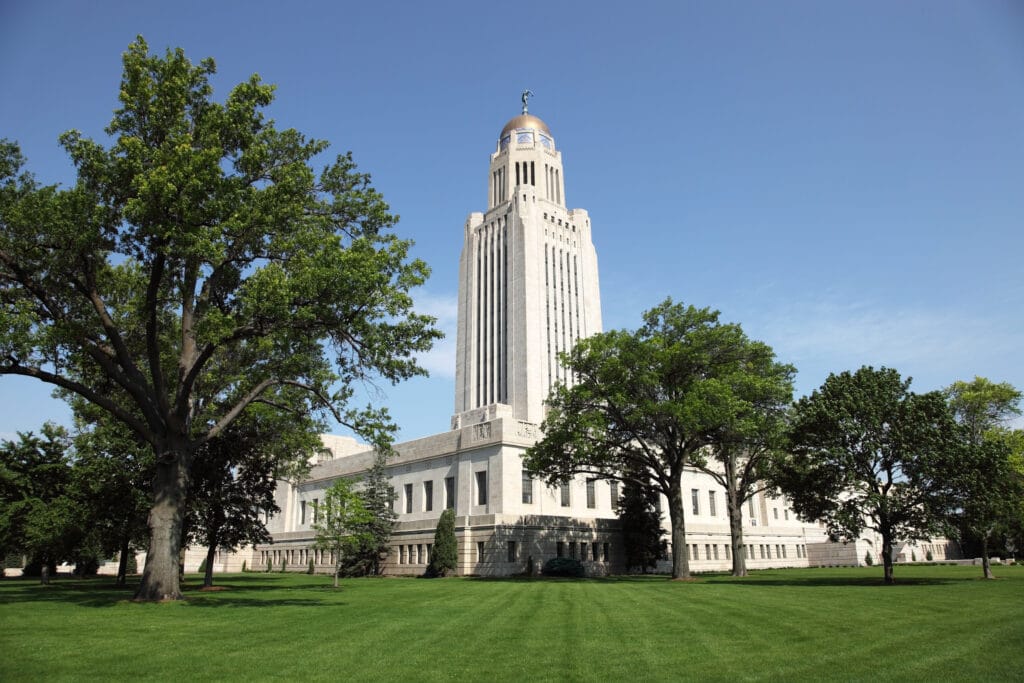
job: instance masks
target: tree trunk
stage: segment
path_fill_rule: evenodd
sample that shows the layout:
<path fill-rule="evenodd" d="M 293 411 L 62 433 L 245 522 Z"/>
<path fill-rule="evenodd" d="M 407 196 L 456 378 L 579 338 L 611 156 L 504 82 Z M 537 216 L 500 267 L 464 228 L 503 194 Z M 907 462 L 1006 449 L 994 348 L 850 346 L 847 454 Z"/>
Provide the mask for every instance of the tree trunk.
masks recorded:
<path fill-rule="evenodd" d="M 181 549 L 181 535 L 189 481 L 188 452 L 184 446 L 177 448 L 167 448 L 158 453 L 156 471 L 153 481 L 153 504 L 149 514 L 150 542 L 142 579 L 134 599 L 138 601 L 184 600 L 180 588 L 179 565 L 179 553 Z"/>
<path fill-rule="evenodd" d="M 668 502 L 671 529 L 672 545 L 672 579 L 686 579 L 690 578 L 688 563 L 688 556 L 686 543 L 684 509 L 681 485 L 677 476 L 676 483 L 670 487 Z"/>
<path fill-rule="evenodd" d="M 120 554 L 116 582 L 117 587 L 126 585 L 126 579 L 128 559 L 128 554 L 130 550 L 129 536 L 127 526 L 123 532 L 120 547 Z"/>
<path fill-rule="evenodd" d="M 217 540 L 214 536 L 209 546 L 207 552 L 205 567 L 203 587 L 209 587 L 213 586 L 213 568 L 217 546 Z"/>
<path fill-rule="evenodd" d="M 335 565 L 333 583 L 333 588 L 338 588 L 339 582 L 339 576 L 341 568 L 341 564 L 340 559 L 336 561 Z M 338 553 L 338 558 L 340 558 L 342 554 Z"/>
<path fill-rule="evenodd" d="M 732 575 L 736 577 L 747 577 L 746 562 L 746 553 L 743 539 L 742 514 L 742 503 L 737 492 L 731 488 L 727 491 L 727 511 L 729 519 L 732 556 Z"/>
<path fill-rule="evenodd" d="M 986 531 L 981 534 L 982 546 L 982 557 L 983 579 L 995 579 L 994 575 L 991 570 L 989 555 L 989 540 L 988 536 L 989 532 Z"/>
<path fill-rule="evenodd" d="M 894 584 L 893 570 L 892 543 L 891 537 L 888 532 L 882 531 L 882 558 L 884 574 L 884 584 L 889 585 Z"/>

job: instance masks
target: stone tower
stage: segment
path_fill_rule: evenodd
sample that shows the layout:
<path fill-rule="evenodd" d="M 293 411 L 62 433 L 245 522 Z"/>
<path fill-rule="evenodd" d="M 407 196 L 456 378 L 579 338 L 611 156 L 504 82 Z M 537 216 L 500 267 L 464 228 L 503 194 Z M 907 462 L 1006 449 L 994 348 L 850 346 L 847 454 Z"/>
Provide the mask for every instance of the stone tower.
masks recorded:
<path fill-rule="evenodd" d="M 460 261 L 455 410 L 452 428 L 506 414 L 537 425 L 544 419 L 544 401 L 554 383 L 572 383 L 572 379 L 558 362 L 557 353 L 570 350 L 577 340 L 602 330 L 597 259 L 591 236 L 591 226 L 587 210 L 566 208 L 562 156 L 546 123 L 527 112 L 525 92 L 523 112 L 503 126 L 489 164 L 487 212 L 472 212 L 467 219 Z"/>

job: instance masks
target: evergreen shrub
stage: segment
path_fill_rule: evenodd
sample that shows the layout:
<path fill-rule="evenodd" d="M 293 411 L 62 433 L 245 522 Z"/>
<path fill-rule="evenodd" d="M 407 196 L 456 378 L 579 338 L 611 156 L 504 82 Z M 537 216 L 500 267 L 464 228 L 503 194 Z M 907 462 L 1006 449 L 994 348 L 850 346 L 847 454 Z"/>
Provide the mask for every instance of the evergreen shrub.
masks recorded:
<path fill-rule="evenodd" d="M 870 551 L 867 551 L 864 559 L 866 565 L 871 566 L 874 564 L 874 561 Z"/>
<path fill-rule="evenodd" d="M 573 558 L 561 557 L 552 558 L 545 562 L 542 571 L 543 576 L 556 577 L 570 577 L 583 578 L 585 574 L 584 568 L 581 562 Z"/>

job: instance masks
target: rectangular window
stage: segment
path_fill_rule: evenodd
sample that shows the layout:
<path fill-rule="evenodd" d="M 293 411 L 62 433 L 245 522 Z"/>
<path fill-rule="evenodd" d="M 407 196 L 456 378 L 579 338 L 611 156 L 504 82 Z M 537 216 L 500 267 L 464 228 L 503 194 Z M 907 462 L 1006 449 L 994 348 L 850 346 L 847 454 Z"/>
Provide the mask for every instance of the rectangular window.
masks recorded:
<path fill-rule="evenodd" d="M 788 521 L 789 517 L 788 511 L 789 510 L 784 508 L 784 519 Z"/>
<path fill-rule="evenodd" d="M 581 561 L 586 561 L 588 558 L 588 543 L 584 541 L 580 541 L 580 557 Z"/>
<path fill-rule="evenodd" d="M 763 544 L 759 546 L 760 548 L 760 559 L 766 559 L 765 556 L 765 547 Z"/>
<path fill-rule="evenodd" d="M 522 472 L 522 504 L 533 504 L 533 480 L 528 471 L 524 469 Z"/>
<path fill-rule="evenodd" d="M 515 541 L 508 541 L 507 546 L 507 562 L 517 562 L 517 549 Z"/>
<path fill-rule="evenodd" d="M 556 544 L 556 557 L 560 558 L 564 556 L 564 542 L 558 541 Z"/>
<path fill-rule="evenodd" d="M 475 473 L 477 493 L 477 505 L 487 505 L 487 471 L 479 471 Z"/>
<path fill-rule="evenodd" d="M 307 506 L 306 501 L 300 501 L 300 525 L 306 524 L 306 510 Z"/>
<path fill-rule="evenodd" d="M 455 478 L 450 476 L 445 478 L 445 509 L 455 509 Z"/>
<path fill-rule="evenodd" d="M 716 515 L 716 502 L 715 491 L 708 491 L 708 504 L 709 502 L 708 514 L 713 517 Z"/>
<path fill-rule="evenodd" d="M 618 482 L 614 481 L 609 482 L 611 507 L 613 511 L 617 509 L 619 500 Z"/>
<path fill-rule="evenodd" d="M 699 551 L 699 547 L 696 543 L 691 546 L 692 552 L 692 560 L 700 560 Z"/>
<path fill-rule="evenodd" d="M 576 549 L 577 547 L 575 542 L 569 542 L 569 546 L 570 556 L 573 559 L 577 558 L 576 557 Z"/>
<path fill-rule="evenodd" d="M 571 503 L 570 492 L 570 486 L 568 482 L 566 482 L 561 484 L 561 507 L 569 507 Z"/>
<path fill-rule="evenodd" d="M 776 556 L 775 554 L 776 559 L 778 559 L 782 557 L 781 546 L 778 544 L 776 544 L 775 548 Z"/>
<path fill-rule="evenodd" d="M 399 549 L 399 557 L 398 564 L 403 565 L 405 564 L 405 546 L 400 544 Z"/>
<path fill-rule="evenodd" d="M 596 507 L 596 479 L 587 479 L 586 484 L 586 493 L 587 507 L 591 509 Z"/>
<path fill-rule="evenodd" d="M 719 555 L 718 544 L 715 544 L 712 546 L 713 548 L 714 559 L 717 560 L 719 559 Z"/>
<path fill-rule="evenodd" d="M 424 505 L 424 510 L 429 512 L 433 510 L 433 481 L 428 480 L 423 483 Z"/>
<path fill-rule="evenodd" d="M 484 553 L 484 542 L 480 541 L 477 544 L 477 561 L 478 563 L 483 561 Z"/>
<path fill-rule="evenodd" d="M 787 546 L 783 545 L 781 547 L 782 554 L 782 558 L 787 558 L 787 554 L 786 547 Z"/>
<path fill-rule="evenodd" d="M 712 558 L 711 545 L 712 544 L 705 544 L 705 559 L 711 560 L 710 559 Z"/>
<path fill-rule="evenodd" d="M 609 543 L 605 542 L 603 545 L 603 560 L 607 563 L 609 560 L 610 555 L 609 548 Z"/>
<path fill-rule="evenodd" d="M 423 544 L 417 544 L 416 549 L 417 564 L 423 564 Z"/>
<path fill-rule="evenodd" d="M 778 508 L 773 508 L 773 516 L 775 520 L 778 520 L 779 518 L 778 512 Z"/>
<path fill-rule="evenodd" d="M 730 547 L 728 544 L 724 544 L 726 545 L 723 545 L 724 551 L 724 555 L 726 560 L 730 560 Z"/>
<path fill-rule="evenodd" d="M 753 520 L 755 516 L 755 509 L 754 498 L 752 495 L 748 500 L 748 507 L 749 515 Z"/>
<path fill-rule="evenodd" d="M 692 512 L 695 516 L 699 514 L 699 489 L 691 489 Z"/>
<path fill-rule="evenodd" d="M 405 498 L 405 513 L 412 513 L 413 509 L 413 484 L 405 484 L 404 488 Z"/>
<path fill-rule="evenodd" d="M 595 541 L 592 544 L 592 561 L 598 561 L 600 556 L 599 551 L 599 543 Z"/>

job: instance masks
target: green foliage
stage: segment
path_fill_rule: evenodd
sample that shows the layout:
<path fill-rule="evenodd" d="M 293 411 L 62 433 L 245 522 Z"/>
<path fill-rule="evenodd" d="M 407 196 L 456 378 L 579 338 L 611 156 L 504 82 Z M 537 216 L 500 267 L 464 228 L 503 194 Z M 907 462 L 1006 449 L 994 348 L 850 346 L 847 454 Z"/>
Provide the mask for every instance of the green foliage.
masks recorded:
<path fill-rule="evenodd" d="M 373 520 L 373 514 L 366 507 L 365 498 L 356 490 L 354 481 L 340 477 L 327 489 L 323 500 L 319 503 L 317 511 L 317 521 L 312 525 L 316 533 L 315 548 L 332 552 L 335 558 L 334 585 L 338 586 L 338 578 L 347 559 L 358 553 L 369 541 L 367 528 Z"/>
<path fill-rule="evenodd" d="M 926 551 L 926 561 L 931 562 L 932 562 L 934 558 L 933 554 L 931 550 L 927 550 L 929 551 Z"/>
<path fill-rule="evenodd" d="M 315 566 L 314 561 L 311 557 L 308 563 L 307 572 L 305 573 L 312 575 L 315 571 Z"/>
<path fill-rule="evenodd" d="M 530 471 L 554 483 L 566 481 L 576 474 L 585 473 L 648 487 L 668 498 L 674 578 L 689 575 L 686 552 L 684 511 L 680 479 L 687 467 L 706 465 L 706 449 L 734 450 L 763 437 L 760 401 L 765 400 L 773 406 L 788 395 L 792 367 L 776 364 L 770 347 L 747 338 L 739 325 L 720 322 L 718 312 L 666 301 L 644 314 L 644 325 L 635 332 L 609 331 L 582 340 L 561 360 L 577 380 L 573 386 L 557 385 L 549 396 L 543 439 L 527 451 L 525 462 Z"/>
<path fill-rule="evenodd" d="M 646 573 L 648 569 L 654 569 L 658 561 L 667 555 L 667 543 L 661 523 L 660 515 L 656 510 L 657 492 L 649 487 L 637 486 L 627 480 L 618 504 L 617 511 L 621 526 L 626 569 Z"/>
<path fill-rule="evenodd" d="M 557 557 L 548 559 L 544 564 L 542 570 L 543 575 L 549 577 L 564 577 L 583 578 L 585 575 L 585 571 L 581 562 L 575 558 L 561 557 Z"/>
<path fill-rule="evenodd" d="M 429 577 L 444 577 L 454 573 L 457 566 L 458 554 L 457 539 L 455 533 L 455 515 L 453 509 L 449 508 L 444 510 L 440 516 L 435 533 L 431 557 L 425 575 Z"/>
<path fill-rule="evenodd" d="M 867 566 L 871 566 L 874 564 L 874 560 L 872 555 L 870 551 L 867 551 L 865 555 L 864 561 Z"/>
<path fill-rule="evenodd" d="M 330 415 L 376 445 L 386 446 L 395 432 L 385 409 L 350 405 L 353 384 L 378 377 L 393 383 L 425 372 L 414 359 L 440 337 L 432 318 L 415 313 L 410 291 L 424 282 L 429 272 L 424 262 L 409 258 L 410 243 L 392 234 L 397 219 L 349 154 L 339 155 L 317 175 L 311 164 L 328 144 L 278 126 L 262 112 L 273 101 L 273 88 L 255 76 L 236 86 L 222 103 L 212 99 L 213 60 L 193 64 L 180 49 L 153 56 L 141 36 L 124 53 L 119 105 L 107 130 L 109 147 L 70 130 L 60 138 L 77 171 L 77 181 L 67 189 L 40 186 L 22 168 L 25 162 L 15 144 L 0 140 L 0 373 L 34 377 L 94 404 L 124 424 L 156 454 L 149 567 L 137 596 L 142 599 L 180 598 L 176 566 L 185 497 L 194 461 L 205 457 L 202 448 L 256 404 L 304 415 Z"/>
<path fill-rule="evenodd" d="M 374 464 L 362 482 L 360 492 L 370 516 L 366 524 L 357 530 L 358 545 L 344 558 L 342 572 L 345 576 L 357 576 L 380 575 L 383 570 L 383 562 L 387 557 L 390 547 L 390 538 L 397 519 L 397 514 L 394 510 L 395 491 L 389 482 L 386 471 L 386 460 L 391 450 L 378 450 L 374 459 Z"/>
<path fill-rule="evenodd" d="M 282 557 L 280 571 L 284 574 L 287 570 L 287 561 L 285 557 Z"/>
<path fill-rule="evenodd" d="M 269 573 L 272 571 L 272 561 L 270 557 L 268 555 L 266 566 L 266 572 Z"/>
<path fill-rule="evenodd" d="M 200 573 L 205 573 L 207 569 L 208 563 L 206 558 L 204 556 L 204 558 L 201 562 L 197 570 Z"/>
<path fill-rule="evenodd" d="M 942 531 L 945 506 L 949 503 L 938 468 L 949 453 L 959 450 L 959 434 L 941 392 L 918 395 L 909 391 L 910 380 L 903 380 L 894 369 L 864 367 L 857 371 L 830 375 L 821 388 L 796 403 L 791 428 L 791 453 L 778 458 L 774 481 L 792 501 L 794 509 L 805 520 L 821 519 L 833 540 L 854 541 L 867 529 L 874 529 L 882 538 L 881 558 L 887 583 L 892 581 L 892 545 L 897 539 L 924 540 Z"/>

